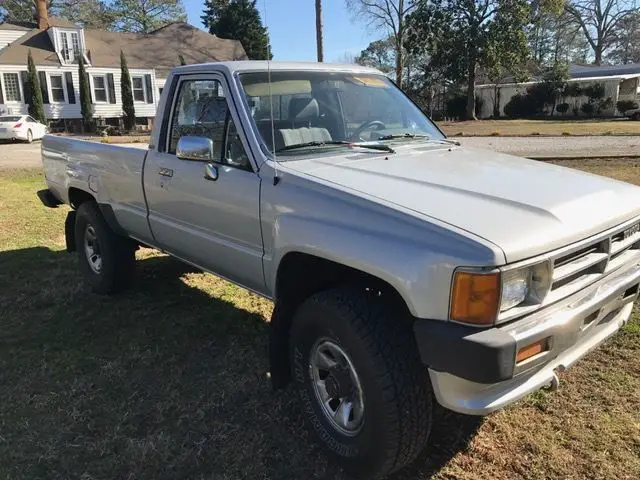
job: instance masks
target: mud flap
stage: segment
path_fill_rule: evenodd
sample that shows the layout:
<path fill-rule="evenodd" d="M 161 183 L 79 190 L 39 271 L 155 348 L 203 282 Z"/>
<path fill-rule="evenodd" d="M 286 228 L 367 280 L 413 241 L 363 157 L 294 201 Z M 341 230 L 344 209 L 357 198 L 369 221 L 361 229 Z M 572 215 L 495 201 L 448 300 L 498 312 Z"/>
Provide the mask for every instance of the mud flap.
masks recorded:
<path fill-rule="evenodd" d="M 76 211 L 74 210 L 69 211 L 65 220 L 65 232 L 66 248 L 67 252 L 71 253 L 76 251 L 75 236 L 75 227 Z"/>

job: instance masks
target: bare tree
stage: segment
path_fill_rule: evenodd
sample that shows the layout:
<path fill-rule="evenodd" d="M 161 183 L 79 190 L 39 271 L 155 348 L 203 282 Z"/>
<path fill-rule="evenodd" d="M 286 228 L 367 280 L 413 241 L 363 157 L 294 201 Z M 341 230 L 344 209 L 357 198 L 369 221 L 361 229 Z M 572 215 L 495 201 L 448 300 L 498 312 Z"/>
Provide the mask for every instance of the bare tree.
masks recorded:
<path fill-rule="evenodd" d="M 322 0 L 315 0 L 316 24 L 317 55 L 317 62 L 323 62 L 324 55 L 323 52 L 323 36 L 322 13 Z"/>
<path fill-rule="evenodd" d="M 604 52 L 616 43 L 616 31 L 620 22 L 638 9 L 638 0 L 573 0 L 565 5 L 565 11 L 576 19 L 594 53 L 594 63 L 598 65 L 602 63 Z"/>
<path fill-rule="evenodd" d="M 417 2 L 410 0 L 346 0 L 347 6 L 353 14 L 355 19 L 366 21 L 369 26 L 373 28 L 380 28 L 385 29 L 392 41 L 395 54 L 395 61 L 396 83 L 402 88 L 405 56 L 404 42 L 407 34 L 406 29 L 406 17 L 413 9 Z"/>

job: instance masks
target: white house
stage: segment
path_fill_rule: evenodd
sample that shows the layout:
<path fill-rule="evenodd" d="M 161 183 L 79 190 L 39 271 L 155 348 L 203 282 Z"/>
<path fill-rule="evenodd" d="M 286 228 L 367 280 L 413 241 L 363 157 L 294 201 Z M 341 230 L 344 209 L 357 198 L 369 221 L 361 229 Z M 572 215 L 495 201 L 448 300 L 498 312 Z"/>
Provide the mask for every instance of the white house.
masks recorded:
<path fill-rule="evenodd" d="M 88 74 L 95 119 L 102 123 L 118 125 L 122 116 L 120 61 L 120 51 L 124 52 L 128 63 L 138 123 L 146 125 L 152 122 L 161 91 L 169 71 L 178 64 L 180 55 L 189 63 L 247 59 L 240 41 L 222 39 L 184 23 L 173 23 L 148 34 L 125 33 L 86 29 L 65 20 L 46 16 L 46 10 L 37 23 L 0 23 L 0 112 L 7 114 L 26 114 L 31 99 L 24 97 L 28 54 L 30 50 L 38 72 L 47 119 L 69 130 L 76 130 L 80 127 L 81 111 L 79 97 L 78 57 L 83 56 Z"/>
<path fill-rule="evenodd" d="M 640 98 L 640 63 L 610 66 L 580 65 L 569 65 L 569 83 L 577 82 L 583 87 L 590 84 L 598 83 L 604 86 L 605 98 L 611 98 L 610 106 L 601 112 L 606 116 L 613 116 L 619 114 L 616 110 L 616 102 L 623 100 L 629 100 L 638 102 Z M 514 95 L 525 93 L 528 87 L 538 82 L 534 81 L 519 83 L 485 84 L 476 86 L 476 95 L 483 99 L 480 118 L 487 118 L 493 115 L 493 108 L 496 95 L 499 95 L 500 113 L 504 114 L 504 107 Z M 589 101 L 585 96 L 577 99 L 572 99 L 568 102 L 580 105 Z"/>

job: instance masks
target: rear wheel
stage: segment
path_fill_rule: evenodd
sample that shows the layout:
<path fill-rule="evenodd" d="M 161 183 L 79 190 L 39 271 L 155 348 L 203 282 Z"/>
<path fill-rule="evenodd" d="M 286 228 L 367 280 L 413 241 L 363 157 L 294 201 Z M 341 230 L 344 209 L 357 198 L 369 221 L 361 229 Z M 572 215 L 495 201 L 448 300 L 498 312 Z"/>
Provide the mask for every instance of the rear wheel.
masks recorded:
<path fill-rule="evenodd" d="M 79 255 L 80 268 L 86 281 L 95 293 L 105 294 L 114 293 L 127 287 L 133 279 L 135 264 L 135 244 L 128 239 L 117 235 L 109 227 L 95 202 L 89 201 L 81 204 L 76 213 L 75 230 L 76 250 Z"/>
<path fill-rule="evenodd" d="M 321 292 L 306 300 L 299 308 L 294 317 L 291 336 L 292 364 L 294 382 L 300 398 L 308 428 L 328 451 L 351 474 L 361 478 L 381 478 L 411 463 L 424 448 L 431 428 L 432 392 L 427 371 L 420 361 L 410 323 L 404 319 L 401 309 L 395 308 L 381 297 L 356 288 L 347 288 Z"/>
<path fill-rule="evenodd" d="M 29 129 L 27 132 L 27 140 L 26 138 L 27 143 L 32 143 L 33 139 L 33 135 L 31 130 Z"/>

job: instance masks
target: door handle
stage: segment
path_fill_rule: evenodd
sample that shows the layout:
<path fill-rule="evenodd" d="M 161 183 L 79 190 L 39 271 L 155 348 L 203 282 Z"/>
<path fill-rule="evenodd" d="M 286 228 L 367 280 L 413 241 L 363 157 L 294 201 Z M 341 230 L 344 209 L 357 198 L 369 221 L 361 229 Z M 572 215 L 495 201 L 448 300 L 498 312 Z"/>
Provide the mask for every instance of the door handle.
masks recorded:
<path fill-rule="evenodd" d="M 159 171 L 159 175 L 167 177 L 172 177 L 173 175 L 173 170 L 168 168 L 160 168 Z"/>
<path fill-rule="evenodd" d="M 217 166 L 211 163 L 207 163 L 205 167 L 205 173 L 204 177 L 206 180 L 215 181 L 218 179 L 218 171 Z"/>

